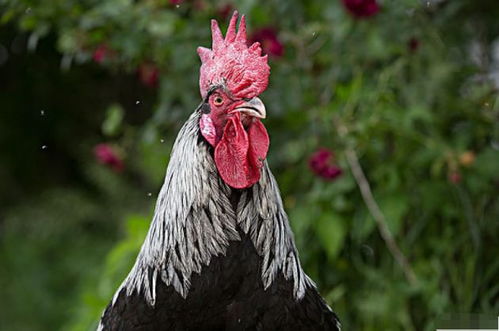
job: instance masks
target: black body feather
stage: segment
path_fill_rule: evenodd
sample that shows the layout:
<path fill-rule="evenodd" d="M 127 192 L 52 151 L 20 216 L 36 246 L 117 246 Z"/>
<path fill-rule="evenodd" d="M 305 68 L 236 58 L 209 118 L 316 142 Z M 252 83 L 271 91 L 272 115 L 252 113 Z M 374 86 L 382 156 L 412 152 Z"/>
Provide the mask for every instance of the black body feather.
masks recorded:
<path fill-rule="evenodd" d="M 214 257 L 210 264 L 204 267 L 201 273 L 192 276 L 189 294 L 185 299 L 170 286 L 166 286 L 163 282 L 156 283 L 157 299 L 154 307 L 149 306 L 143 296 L 136 293 L 126 297 L 125 290 L 121 291 L 114 305 L 109 305 L 104 314 L 102 321 L 105 326 L 104 330 L 135 330 L 139 331 L 166 330 L 174 331 L 201 330 L 225 330 L 229 331 L 244 330 L 324 330 L 337 331 L 337 317 L 325 304 L 315 288 L 308 288 L 303 298 L 297 301 L 293 296 L 293 283 L 282 276 L 278 277 L 267 290 L 263 289 L 260 273 L 261 258 L 257 253 L 250 238 L 241 233 L 243 240 L 230 243 L 226 256 Z"/>

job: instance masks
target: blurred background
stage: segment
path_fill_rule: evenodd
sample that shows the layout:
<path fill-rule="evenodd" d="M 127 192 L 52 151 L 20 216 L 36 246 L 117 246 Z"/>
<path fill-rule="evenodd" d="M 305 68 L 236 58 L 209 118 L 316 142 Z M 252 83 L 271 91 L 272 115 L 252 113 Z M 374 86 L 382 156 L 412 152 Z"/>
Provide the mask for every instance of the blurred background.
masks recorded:
<path fill-rule="evenodd" d="M 181 125 L 200 102 L 198 83 L 199 62 L 195 47 L 211 45 L 209 18 L 218 19 L 224 31 L 234 8 L 247 15 L 250 40 L 260 41 L 269 57 L 272 70 L 269 87 L 262 97 L 269 115 L 265 123 L 271 137 L 269 161 L 280 185 L 305 270 L 317 282 L 321 292 L 341 318 L 345 330 L 434 330 L 448 315 L 459 314 L 497 318 L 499 305 L 499 2 L 493 0 L 397 0 L 265 1 L 149 0 L 0 0 L 0 330 L 93 330 L 102 311 L 129 270 L 146 233 L 174 139 Z"/>

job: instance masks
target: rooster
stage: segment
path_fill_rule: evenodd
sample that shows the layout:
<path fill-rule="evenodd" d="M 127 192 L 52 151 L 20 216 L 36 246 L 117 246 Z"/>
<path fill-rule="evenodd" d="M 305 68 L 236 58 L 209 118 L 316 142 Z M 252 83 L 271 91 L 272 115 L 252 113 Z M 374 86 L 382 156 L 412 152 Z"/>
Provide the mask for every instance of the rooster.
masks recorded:
<path fill-rule="evenodd" d="M 261 121 L 267 116 L 265 106 L 258 97 L 267 87 L 270 68 L 258 42 L 247 47 L 245 18 L 243 14 L 236 33 L 237 12 L 234 12 L 224 39 L 215 19 L 211 21 L 212 50 L 200 46 L 197 50 L 202 62 L 199 82 L 202 102 L 182 127 L 174 144 L 164 183 L 159 194 L 151 226 L 134 266 L 103 313 L 98 330 L 340 330 L 340 324 L 335 314 L 318 293 L 313 282 L 302 270 L 292 234 L 276 182 L 265 160 L 269 145 L 269 137 Z"/>

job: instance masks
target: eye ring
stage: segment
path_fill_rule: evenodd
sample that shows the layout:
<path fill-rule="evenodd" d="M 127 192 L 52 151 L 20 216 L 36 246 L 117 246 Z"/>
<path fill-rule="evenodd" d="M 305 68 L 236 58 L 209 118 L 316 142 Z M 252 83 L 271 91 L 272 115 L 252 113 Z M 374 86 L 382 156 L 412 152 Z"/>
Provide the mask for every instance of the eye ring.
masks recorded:
<path fill-rule="evenodd" d="M 217 106 L 221 106 L 224 102 L 223 98 L 220 96 L 215 96 L 215 98 L 213 100 L 214 105 Z"/>

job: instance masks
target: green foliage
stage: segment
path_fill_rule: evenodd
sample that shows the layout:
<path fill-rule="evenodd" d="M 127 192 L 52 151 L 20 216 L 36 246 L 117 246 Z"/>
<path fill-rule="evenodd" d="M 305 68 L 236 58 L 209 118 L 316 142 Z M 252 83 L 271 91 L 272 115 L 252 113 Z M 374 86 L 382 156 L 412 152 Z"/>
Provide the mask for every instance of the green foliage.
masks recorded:
<path fill-rule="evenodd" d="M 96 287 L 95 283 L 87 286 L 81 293 L 81 304 L 66 328 L 73 331 L 91 330 L 96 329 L 98 325 L 98 321 L 95 317 L 101 315 L 114 293 L 133 266 L 137 253 L 141 246 L 145 238 L 149 225 L 149 218 L 142 216 L 129 216 L 125 224 L 126 231 L 122 240 L 115 245 L 113 249 L 109 252 L 105 261 L 103 270 Z"/>
<path fill-rule="evenodd" d="M 106 113 L 106 117 L 102 124 L 102 131 L 105 136 L 114 136 L 118 134 L 123 120 L 124 115 L 124 111 L 122 107 L 118 104 L 113 104 L 107 109 Z"/>
<path fill-rule="evenodd" d="M 232 4 L 248 16 L 249 32 L 271 25 L 286 50 L 283 56 L 270 56 L 272 71 L 269 87 L 262 97 L 270 114 L 265 124 L 272 138 L 269 161 L 278 180 L 304 266 L 338 314 L 347 330 L 434 330 L 442 316 L 451 313 L 496 314 L 499 308 L 499 265 L 495 248 L 499 243 L 499 200 L 497 196 L 499 153 L 499 98 L 496 87 L 488 78 L 493 66 L 492 44 L 499 34 L 499 5 L 493 1 L 429 1 L 406 0 L 395 3 L 384 1 L 379 15 L 359 21 L 348 14 L 338 1 L 269 1 L 260 3 L 240 0 Z M 0 143 L 8 158 L 0 166 L 0 179 L 10 193 L 0 192 L 2 201 L 0 258 L 7 271 L 0 275 L 0 294 L 11 305 L 1 311 L 0 319 L 7 329 L 52 329 L 92 330 L 104 307 L 131 267 L 146 232 L 155 195 L 162 181 L 171 146 L 181 124 L 199 102 L 197 45 L 210 45 L 209 18 L 216 17 L 226 26 L 221 10 L 226 4 L 199 0 L 183 1 L 178 7 L 163 0 L 130 1 L 126 0 L 50 1 L 0 0 L 1 19 L 7 30 L 0 35 L 2 44 L 20 37 L 31 55 L 14 56 L 0 69 L 13 83 L 11 91 L 1 96 Z M 388 249 L 360 193 L 344 151 L 355 150 L 377 202 L 398 245 L 409 260 L 419 283 L 411 285 Z M 336 164 L 344 171 L 335 181 L 326 181 L 311 172 L 307 164 L 309 156 L 321 146 L 334 150 Z M 127 167 L 119 174 L 93 165 L 92 146 L 105 140 L 117 146 Z M 141 86 L 141 70 L 145 64 L 159 70 L 159 88 Z M 43 123 L 39 116 L 40 108 L 50 109 Z M 49 148 L 43 156 L 39 146 L 48 141 Z M 35 70 L 21 70 L 29 61 Z M 98 51 L 105 50 L 101 59 L 95 59 Z"/>
<path fill-rule="evenodd" d="M 0 275 L 2 296 L 8 299 L 9 305 L 2 305 L 0 318 L 7 329 L 22 330 L 51 329 L 73 315 L 74 304 L 61 299 L 61 295 L 71 300 L 76 300 L 79 290 L 83 284 L 93 282 L 99 279 L 102 268 L 100 261 L 118 234 L 116 229 L 119 225 L 119 220 L 124 217 L 121 205 L 137 206 L 140 199 L 128 186 L 128 184 L 108 170 L 91 167 L 87 170 L 95 185 L 93 190 L 78 190 L 66 188 L 56 188 L 46 191 L 39 197 L 24 201 L 21 205 L 10 210 L 2 221 L 2 230 L 0 246 L 0 255 L 3 271 Z M 117 193 L 108 195 L 98 187 L 105 188 Z"/>

